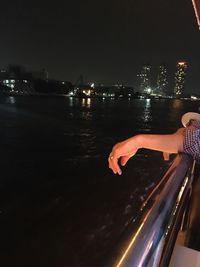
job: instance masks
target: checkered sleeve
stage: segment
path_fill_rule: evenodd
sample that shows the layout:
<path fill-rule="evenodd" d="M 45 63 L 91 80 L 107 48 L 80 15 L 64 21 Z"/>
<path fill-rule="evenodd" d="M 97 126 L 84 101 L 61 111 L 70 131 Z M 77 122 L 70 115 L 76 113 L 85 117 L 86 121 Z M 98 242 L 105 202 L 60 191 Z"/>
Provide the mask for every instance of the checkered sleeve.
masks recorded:
<path fill-rule="evenodd" d="M 192 126 L 197 129 L 200 129 L 200 121 L 194 120 L 190 120 L 189 125 Z"/>
<path fill-rule="evenodd" d="M 183 146 L 183 148 L 184 152 L 190 155 L 195 159 L 200 160 L 200 129 L 196 127 L 195 128 L 193 124 L 192 126 L 186 127 L 184 135 Z"/>

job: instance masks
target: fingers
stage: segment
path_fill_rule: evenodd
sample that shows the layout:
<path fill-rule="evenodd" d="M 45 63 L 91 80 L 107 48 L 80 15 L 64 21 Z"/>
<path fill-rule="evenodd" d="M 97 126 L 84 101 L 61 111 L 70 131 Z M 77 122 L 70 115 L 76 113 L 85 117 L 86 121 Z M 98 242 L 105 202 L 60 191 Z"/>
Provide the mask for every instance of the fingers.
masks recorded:
<path fill-rule="evenodd" d="M 128 161 L 131 157 L 132 155 L 128 156 L 123 156 L 121 159 L 121 165 L 124 166 L 125 166 Z"/>
<path fill-rule="evenodd" d="M 117 157 L 115 156 L 111 156 L 113 155 L 109 156 L 108 161 L 110 170 L 111 168 L 114 174 L 117 174 L 117 172 L 120 176 L 122 173 L 122 172 L 119 166 Z"/>
<path fill-rule="evenodd" d="M 119 159 L 111 153 L 109 156 L 108 160 L 109 164 L 109 168 L 112 169 L 115 174 L 118 173 L 120 176 L 122 173 L 122 171 L 119 165 Z M 127 155 L 129 156 L 125 156 L 121 157 L 120 164 L 123 166 L 125 166 L 128 161 L 133 155 Z"/>
<path fill-rule="evenodd" d="M 133 142 L 133 137 L 132 139 L 128 139 L 119 143 L 116 144 L 113 148 L 111 153 L 110 154 L 108 159 L 109 167 L 116 175 L 118 173 L 120 176 L 122 173 L 119 163 L 119 159 L 121 165 L 124 166 L 130 158 L 131 157 L 136 153 L 138 148 L 137 148 L 136 144 L 134 147 L 133 144 L 130 143 Z"/>

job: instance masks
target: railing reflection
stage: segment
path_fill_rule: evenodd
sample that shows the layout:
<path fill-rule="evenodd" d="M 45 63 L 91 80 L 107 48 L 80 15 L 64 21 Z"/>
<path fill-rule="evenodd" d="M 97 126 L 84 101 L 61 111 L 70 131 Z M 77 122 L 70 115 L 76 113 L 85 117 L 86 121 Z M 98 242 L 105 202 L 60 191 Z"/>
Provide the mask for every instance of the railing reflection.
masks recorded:
<path fill-rule="evenodd" d="M 104 265 L 110 267 L 153 267 L 157 266 L 162 267 L 167 267 L 169 263 L 170 259 L 178 233 L 183 222 L 184 215 L 186 212 L 191 193 L 194 168 L 195 162 L 185 154 L 182 154 L 177 156 L 173 163 L 167 172 L 142 206 L 141 211 L 137 219 L 130 224 L 119 245 L 114 251 L 110 260 Z"/>

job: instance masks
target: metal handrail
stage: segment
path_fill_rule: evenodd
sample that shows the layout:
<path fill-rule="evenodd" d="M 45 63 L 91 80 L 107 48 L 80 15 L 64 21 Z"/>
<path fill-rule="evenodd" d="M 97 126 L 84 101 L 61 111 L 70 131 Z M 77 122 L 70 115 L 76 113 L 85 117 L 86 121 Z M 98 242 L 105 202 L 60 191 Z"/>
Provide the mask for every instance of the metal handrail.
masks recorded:
<path fill-rule="evenodd" d="M 193 179 L 195 162 L 187 154 L 181 154 L 177 156 L 167 172 L 149 196 L 141 208 L 141 212 L 135 221 L 132 221 L 127 230 L 124 234 L 120 243 L 115 249 L 110 259 L 105 266 L 110 267 L 164 267 L 168 266 L 177 236 L 183 220 L 184 214 L 188 206 L 188 202 L 190 198 Z"/>

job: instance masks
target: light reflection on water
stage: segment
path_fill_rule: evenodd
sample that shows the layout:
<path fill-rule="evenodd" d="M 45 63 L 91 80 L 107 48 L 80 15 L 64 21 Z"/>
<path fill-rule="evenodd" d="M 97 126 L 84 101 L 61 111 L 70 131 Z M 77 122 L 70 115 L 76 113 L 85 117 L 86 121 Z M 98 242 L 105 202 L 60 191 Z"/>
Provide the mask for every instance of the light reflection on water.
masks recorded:
<path fill-rule="evenodd" d="M 172 103 L 172 108 L 175 109 L 181 109 L 183 106 L 183 101 L 178 99 L 175 99 Z"/>
<path fill-rule="evenodd" d="M 13 104 L 17 103 L 16 102 L 15 97 L 11 96 L 9 97 L 8 98 L 8 103 Z"/>
<path fill-rule="evenodd" d="M 185 111 L 184 102 L 183 100 L 175 99 L 169 103 L 167 117 L 168 115 L 168 121 L 173 125 L 175 122 L 180 121 L 183 114 L 188 111 L 192 111 L 190 109 L 186 110 Z M 182 127 L 181 122 L 179 127 Z"/>
<path fill-rule="evenodd" d="M 73 97 L 69 97 L 69 106 L 72 107 L 73 107 L 74 103 L 74 98 Z"/>
<path fill-rule="evenodd" d="M 81 114 L 81 118 L 87 121 L 92 120 L 93 116 L 93 113 L 90 111 L 82 111 Z"/>
<path fill-rule="evenodd" d="M 152 116 L 151 103 L 151 99 L 146 99 L 145 106 L 144 105 L 144 110 L 142 118 L 145 123 L 150 122 L 152 120 Z"/>
<path fill-rule="evenodd" d="M 181 117 L 185 112 L 190 111 L 198 111 L 194 106 L 198 106 L 198 101 L 195 102 L 176 99 L 172 100 L 167 100 L 161 99 L 157 100 L 151 99 L 114 99 L 106 98 L 102 99 L 88 98 L 74 98 L 72 97 L 68 99 L 68 106 L 71 110 L 67 111 L 66 118 L 76 119 L 77 120 L 79 119 L 88 123 L 91 122 L 96 124 L 98 120 L 101 124 L 101 122 L 110 120 L 110 125 L 112 124 L 114 130 L 116 121 L 121 127 L 115 126 L 120 130 L 114 133 L 119 133 L 123 129 L 128 129 L 127 125 L 131 122 L 134 127 L 134 132 L 149 132 L 154 131 L 155 133 L 159 131 L 160 132 L 171 132 L 180 127 L 180 121 Z"/>
<path fill-rule="evenodd" d="M 83 98 L 81 102 L 81 106 L 84 107 L 90 108 L 91 106 L 91 99 L 89 98 Z"/>
<path fill-rule="evenodd" d="M 89 98 L 83 98 L 81 101 L 81 107 L 84 108 L 84 109 L 81 113 L 81 118 L 87 121 L 88 121 L 92 120 L 93 116 L 93 114 L 91 110 L 90 111 L 91 105 L 91 99 Z M 87 109 L 86 111 L 85 109 L 86 107 Z"/>

